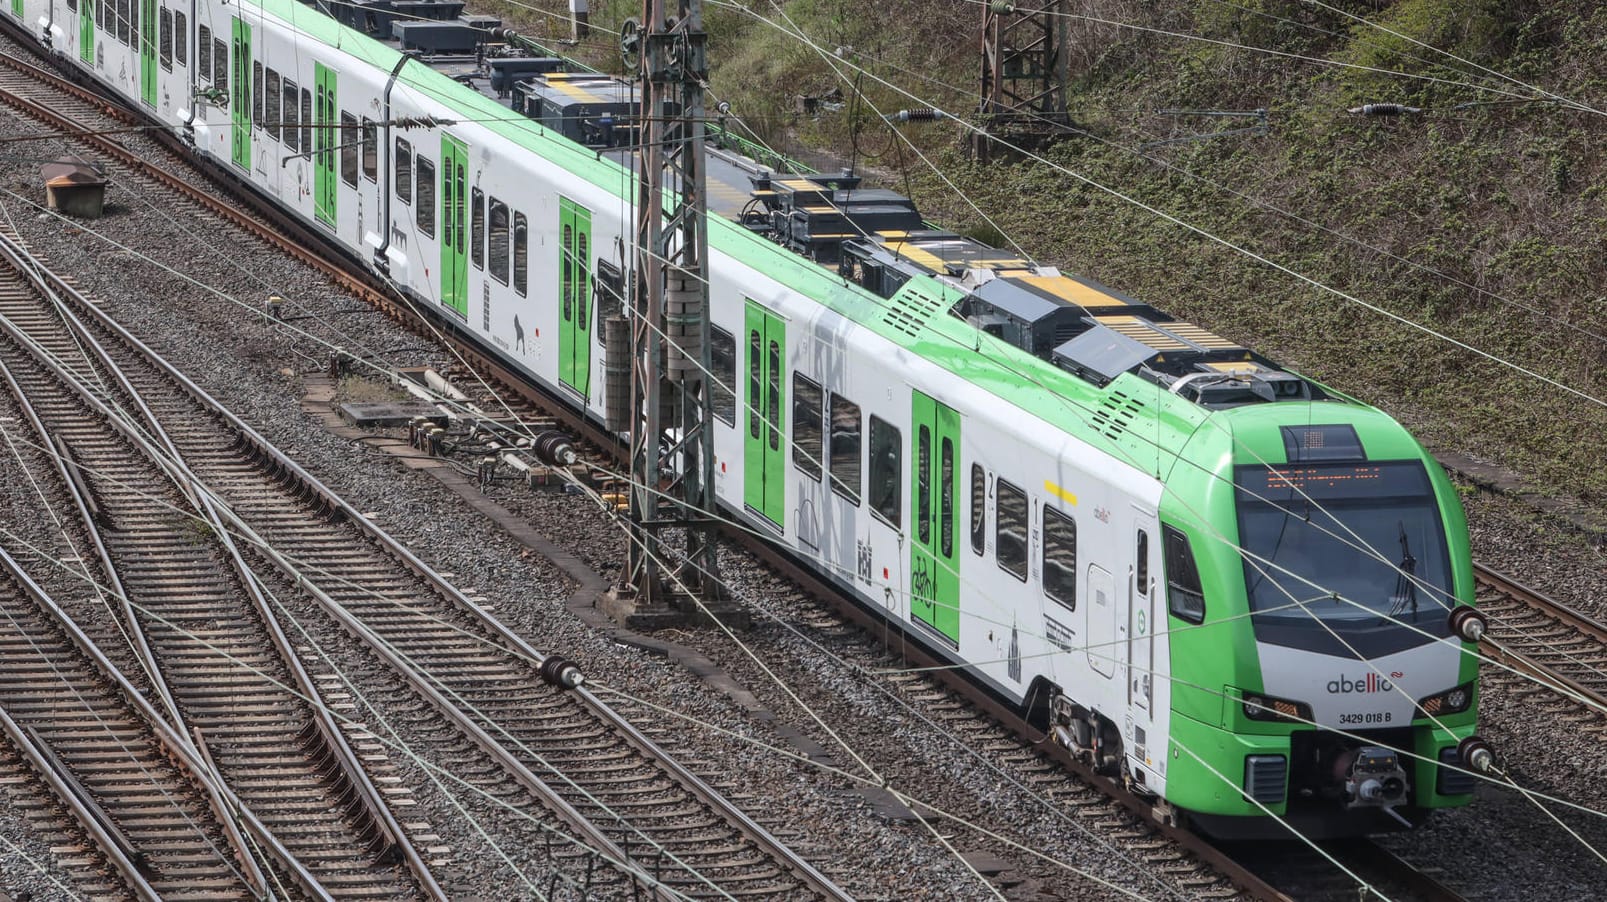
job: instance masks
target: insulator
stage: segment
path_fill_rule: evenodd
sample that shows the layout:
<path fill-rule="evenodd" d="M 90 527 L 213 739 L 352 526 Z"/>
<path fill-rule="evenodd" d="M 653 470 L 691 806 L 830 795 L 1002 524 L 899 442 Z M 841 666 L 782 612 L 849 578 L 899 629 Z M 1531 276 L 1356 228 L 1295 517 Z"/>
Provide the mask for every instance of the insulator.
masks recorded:
<path fill-rule="evenodd" d="M 938 109 L 926 107 L 900 110 L 892 117 L 901 122 L 936 121 L 946 118 L 947 114 Z"/>
<path fill-rule="evenodd" d="M 1458 758 L 1467 769 L 1482 773 L 1490 771 L 1496 765 L 1493 751 L 1485 740 L 1475 735 L 1462 740 L 1457 747 Z"/>
<path fill-rule="evenodd" d="M 1451 633 L 1466 641 L 1477 643 L 1486 635 L 1488 628 L 1488 620 L 1484 613 L 1468 605 L 1458 605 L 1451 610 L 1448 619 L 1448 623 Z"/>
<path fill-rule="evenodd" d="M 992 11 L 999 14 L 1007 14 L 1015 11 L 1015 7 L 1013 3 L 1007 2 L 1007 0 L 994 0 L 989 5 Z"/>
<path fill-rule="evenodd" d="M 668 283 L 665 295 L 666 373 L 668 379 L 675 382 L 698 381 L 700 376 L 701 344 L 702 327 L 705 316 L 704 295 L 701 284 L 695 275 L 679 268 L 668 273 Z"/>
<path fill-rule="evenodd" d="M 631 432 L 634 428 L 634 412 L 630 408 L 631 353 L 630 348 L 630 323 L 623 316 L 613 315 L 604 320 L 604 368 L 606 425 L 610 431 L 617 434 Z"/>
<path fill-rule="evenodd" d="M 570 437 L 564 433 L 554 430 L 544 432 L 536 436 L 532 449 L 540 461 L 554 467 L 566 467 L 578 460 Z"/>
<path fill-rule="evenodd" d="M 1409 114 L 1417 114 L 1422 112 L 1421 108 L 1413 107 L 1398 103 L 1378 103 L 1376 104 L 1365 104 L 1361 106 L 1347 109 L 1349 113 L 1367 116 L 1395 116 Z"/>
<path fill-rule="evenodd" d="M 540 675 L 547 682 L 561 689 L 572 689 L 577 687 L 585 681 L 585 677 L 578 667 L 572 661 L 556 656 L 545 659 L 540 668 Z"/>

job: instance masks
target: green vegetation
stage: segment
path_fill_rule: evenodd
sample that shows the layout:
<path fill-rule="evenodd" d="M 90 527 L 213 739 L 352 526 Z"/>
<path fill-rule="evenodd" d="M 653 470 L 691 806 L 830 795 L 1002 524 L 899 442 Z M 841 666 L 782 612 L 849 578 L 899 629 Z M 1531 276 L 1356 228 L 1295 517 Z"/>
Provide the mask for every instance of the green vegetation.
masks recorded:
<path fill-rule="evenodd" d="M 981 167 L 964 155 L 961 129 L 949 122 L 901 127 L 965 196 L 934 174 L 875 114 L 925 104 L 967 115 L 975 109 L 981 6 L 974 2 L 850 4 L 841 0 L 743 0 L 708 6 L 714 93 L 770 144 L 811 159 L 812 152 L 870 167 L 916 197 L 931 218 L 975 235 L 997 228 L 1041 261 L 1086 274 L 1201 324 L 1390 411 L 1434 449 L 1463 451 L 1511 465 L 1544 488 L 1596 500 L 1607 495 L 1607 468 L 1593 436 L 1607 432 L 1607 409 L 1246 257 L 1089 184 L 1102 184 L 1354 298 L 1600 399 L 1607 393 L 1607 306 L 1602 299 L 1606 172 L 1596 145 L 1607 128 L 1607 116 L 1538 101 L 1529 89 L 1480 70 L 1481 66 L 1595 107 L 1607 76 L 1607 10 L 1583 0 L 1327 0 L 1326 4 L 1263 0 L 1193 0 L 1167 4 L 1098 0 L 1072 4 L 1068 29 L 1070 113 L 1085 136 L 1061 142 L 1040 162 Z M 1157 109 L 1268 111 L 1269 132 L 1135 150 L 1145 142 L 1254 124 L 1246 119 L 1157 115 Z M 619 70 L 610 30 L 638 5 L 608 0 L 594 5 L 595 40 L 583 49 L 601 69 Z M 554 17 L 505 7 L 510 23 L 554 36 L 567 29 Z M 796 113 L 796 95 L 822 95 L 841 89 L 845 104 L 810 116 Z M 1416 116 L 1362 117 L 1346 108 L 1384 101 L 1422 107 Z M 782 12 L 836 62 L 766 23 Z M 848 68 L 862 67 L 922 98 L 919 104 Z M 1161 31 L 1189 33 L 1223 43 L 1178 39 Z"/>

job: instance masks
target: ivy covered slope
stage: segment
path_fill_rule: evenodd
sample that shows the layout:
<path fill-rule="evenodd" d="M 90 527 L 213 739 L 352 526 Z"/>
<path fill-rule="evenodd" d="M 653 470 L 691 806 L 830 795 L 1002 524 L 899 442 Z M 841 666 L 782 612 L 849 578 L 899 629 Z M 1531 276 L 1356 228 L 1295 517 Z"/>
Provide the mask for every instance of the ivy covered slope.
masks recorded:
<path fill-rule="evenodd" d="M 1037 259 L 1105 282 L 1256 349 L 1391 412 L 1434 450 L 1466 452 L 1516 468 L 1542 489 L 1598 501 L 1606 495 L 1607 408 L 1461 347 L 1457 341 L 1595 398 L 1607 398 L 1607 325 L 1603 142 L 1607 112 L 1607 9 L 1585 0 L 1325 0 L 1324 4 L 1289 0 L 1078 0 L 1069 4 L 1070 109 L 1081 135 L 1059 143 L 1042 162 L 980 167 L 967 159 L 954 123 L 903 126 L 970 202 L 893 139 L 877 115 L 918 104 L 865 75 L 855 84 L 851 62 L 945 110 L 969 114 L 975 106 L 982 7 L 973 0 L 855 3 L 838 0 L 707 0 L 714 92 L 771 142 L 794 151 L 819 148 L 890 173 L 936 221 L 999 240 L 970 203 Z M 1399 320 L 1269 267 L 1068 175 L 1069 171 L 1396 316 Z M 1155 114 L 1157 110 L 1243 111 L 1267 109 L 1267 132 L 1137 149 L 1146 142 L 1254 125 L 1254 118 Z M 639 5 L 609 0 L 593 4 L 597 63 L 617 71 L 605 34 Z M 824 95 L 837 87 L 847 104 L 809 117 L 794 113 L 796 94 Z M 1387 119 L 1345 112 L 1366 103 L 1402 103 L 1424 112 Z M 1577 103 L 1524 102 L 1540 96 L 1520 81 Z M 806 33 L 831 59 L 782 30 Z M 539 28 L 560 26 L 525 10 Z"/>

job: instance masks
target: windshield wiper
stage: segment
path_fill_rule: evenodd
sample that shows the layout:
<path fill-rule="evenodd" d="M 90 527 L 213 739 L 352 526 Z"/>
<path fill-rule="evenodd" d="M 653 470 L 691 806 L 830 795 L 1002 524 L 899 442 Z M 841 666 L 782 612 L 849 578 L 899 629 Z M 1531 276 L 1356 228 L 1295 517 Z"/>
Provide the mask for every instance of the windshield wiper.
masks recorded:
<path fill-rule="evenodd" d="M 1389 598 L 1392 602 L 1388 617 L 1395 617 L 1408 608 L 1414 616 L 1418 611 L 1417 588 L 1415 578 L 1416 559 L 1411 553 L 1408 536 L 1403 521 L 1398 521 L 1399 541 L 1402 551 L 1402 557 L 1397 566 L 1398 572 L 1395 589 Z"/>

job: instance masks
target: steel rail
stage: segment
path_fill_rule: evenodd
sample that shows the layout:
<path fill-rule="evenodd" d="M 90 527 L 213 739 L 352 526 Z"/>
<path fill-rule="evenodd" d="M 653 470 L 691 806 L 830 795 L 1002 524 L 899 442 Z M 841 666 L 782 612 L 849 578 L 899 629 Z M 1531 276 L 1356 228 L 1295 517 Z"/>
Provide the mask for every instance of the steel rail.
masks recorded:
<path fill-rule="evenodd" d="M 350 272 L 345 255 L 325 255 L 308 249 L 325 247 L 324 238 L 310 235 L 308 244 L 299 244 L 127 151 L 118 143 L 100 136 L 78 136 L 143 172 L 150 174 L 221 216 L 284 249 L 425 338 L 436 339 L 439 333 L 450 336 L 466 363 L 543 410 L 616 459 L 624 452 L 620 440 L 586 417 L 463 338 L 453 323 L 428 321 L 409 304 L 398 301 L 385 284 Z M 1125 793 L 1116 782 L 1097 775 L 1053 744 L 1046 744 L 1049 756 L 1107 793 L 1132 812 L 1156 823 L 1157 829 L 1219 871 L 1234 884 L 1259 899 L 1287 901 L 1286 897 L 1196 835 L 1160 821 L 1140 798 Z M 800 584 L 811 585 L 818 596 L 837 599 L 833 604 L 875 634 L 884 622 L 863 617 L 864 612 L 795 564 L 772 558 L 770 549 L 739 530 L 724 526 L 728 536 L 755 551 Z M 282 226 L 286 217 L 248 188 L 239 189 L 239 198 L 263 216 Z M 962 690 L 989 714 L 1009 724 L 1016 717 L 990 698 Z M 334 494 L 291 460 L 286 468 L 328 498 Z M 496 621 L 454 590 L 450 598 L 478 619 Z M 432 581 L 445 581 L 403 548 L 399 557 L 431 574 Z M 212 399 L 181 374 L 175 374 L 181 385 L 220 409 Z M 264 438 L 226 412 L 256 445 L 271 447 Z M 40 116 L 69 128 L 77 125 L 71 119 L 41 109 Z M 383 534 L 388 545 L 396 542 L 358 513 L 352 521 L 373 532 Z M 114 323 L 112 327 L 149 357 L 160 358 Z M 234 183 L 232 176 L 200 160 L 195 164 Z M 832 889 L 824 894 L 837 899 L 846 896 L 822 876 L 820 880 Z M 953 688 L 961 688 L 946 671 L 938 679 Z M 54 82 L 60 77 L 21 63 Z M 947 662 L 911 655 L 929 666 Z M 13 57 L 0 54 L 0 63 L 18 66 Z M 161 139 L 171 147 L 177 140 L 158 132 Z"/>
<path fill-rule="evenodd" d="M 73 499 L 81 520 L 94 545 L 108 589 L 117 596 L 126 627 L 136 642 L 136 655 L 147 672 L 152 689 L 162 700 L 178 736 L 185 737 L 183 717 L 149 645 L 147 635 L 137 616 L 90 507 L 88 486 L 71 476 L 76 463 L 70 463 L 65 454 L 53 457 L 57 470 Z M 268 896 L 268 884 L 252 850 L 245 842 L 228 801 L 208 783 L 203 786 L 209 807 L 221 825 L 236 860 L 242 867 L 244 880 L 260 898 Z M 0 360 L 0 372 L 24 416 L 41 439 L 49 442 L 51 434 L 9 368 Z M 65 444 L 57 440 L 56 445 L 64 449 Z"/>
<path fill-rule="evenodd" d="M 131 424 L 124 436 L 145 450 L 151 461 L 169 472 L 211 527 L 266 628 L 269 637 L 295 681 L 298 691 L 307 699 L 324 746 L 335 756 L 338 771 L 386 842 L 390 850 L 404 858 L 425 892 L 433 899 L 447 899 L 422 856 L 404 832 L 350 746 L 282 628 L 248 563 L 224 526 L 224 518 L 206 486 L 194 474 L 161 423 L 123 371 L 78 318 L 59 300 L 69 299 L 80 308 L 97 309 L 71 285 L 44 266 L 8 231 L 0 228 L 0 253 L 43 295 L 57 299 L 57 312 L 83 345 L 91 349 L 101 366 L 115 378 L 126 396 L 133 401 L 153 436 L 162 444 L 171 467 L 164 465 L 162 454 L 152 454 Z M 80 396 L 93 401 L 93 393 L 69 377 Z M 116 425 L 120 420 L 104 407 L 102 413 Z M 85 526 L 99 537 L 97 526 L 90 520 Z"/>
<path fill-rule="evenodd" d="M 276 449 L 261 436 L 225 409 L 181 374 L 166 365 L 160 358 L 81 297 L 75 288 L 46 269 L 41 277 L 62 294 L 74 298 L 76 307 L 90 312 L 148 359 L 166 369 L 168 376 L 204 403 L 226 416 L 261 453 L 276 460 L 328 503 L 342 510 L 352 523 L 359 525 L 378 543 L 454 604 L 511 646 L 510 653 L 522 655 L 538 665 L 547 658 L 536 652 L 519 637 L 464 596 L 393 538 L 370 522 L 321 483 Z M 582 692 L 582 696 L 594 713 L 615 728 L 637 751 L 658 761 L 670 774 L 754 840 L 816 891 L 829 898 L 847 897 L 807 861 L 777 840 L 722 795 L 714 790 L 630 725 L 616 712 L 589 692 Z M 484 747 L 488 742 L 500 750 L 492 753 L 499 756 L 507 754 L 506 750 L 482 732 L 476 742 Z M 241 224 L 260 234 L 263 230 L 261 224 L 249 218 L 238 218 Z M 16 250 L 8 250 L 7 255 L 23 270 L 29 268 L 18 260 Z M 525 769 L 522 782 L 542 784 Z M 338 610 L 332 599 L 324 598 L 326 609 Z M 378 637 L 359 635 L 371 645 L 376 645 Z M 175 480 L 184 486 L 186 477 L 174 475 Z M 196 190 L 181 181 L 173 180 L 192 192 Z M 317 257 L 322 269 L 331 265 Z M 614 851 L 623 861 L 626 856 L 615 847 Z M 57 121 L 72 122 L 62 117 L 52 115 Z M 137 440 L 137 436 L 125 434 L 131 440 Z M 162 434 L 162 444 L 170 442 Z M 598 840 L 607 839 L 598 833 Z M 45 109 L 33 104 L 35 110 Z"/>
<path fill-rule="evenodd" d="M 117 687 L 125 702 L 134 708 L 176 765 L 199 787 L 210 795 L 228 799 L 255 838 L 269 847 L 275 856 L 295 860 L 250 809 L 238 800 L 217 780 L 211 767 L 196 752 L 193 746 L 168 723 L 157 710 L 87 634 L 21 566 L 4 547 L 0 545 L 0 573 L 14 581 L 34 603 L 66 633 L 80 652 L 87 656 L 98 670 Z"/>
<path fill-rule="evenodd" d="M 143 436 L 134 424 L 129 423 L 14 324 L 0 317 L 0 327 L 59 377 L 89 406 L 160 469 L 168 474 L 206 520 L 229 559 L 282 660 L 306 698 L 315 700 L 309 706 L 325 748 L 334 755 L 338 775 L 357 799 L 393 850 L 402 856 L 432 899 L 446 898 L 423 859 L 400 828 L 324 705 L 318 690 L 300 662 L 237 547 L 233 545 L 218 510 L 202 485 L 189 471 L 176 447 L 127 377 L 72 312 L 59 305 L 57 310 L 67 328 L 76 333 L 139 411 L 153 435 Z M 4 230 L 0 228 L 0 256 L 47 298 L 58 292 L 81 306 L 90 306 L 75 289 L 46 268 Z M 308 867 L 287 851 L 280 863 L 308 892 L 321 898 L 333 898 Z M 181 737 L 189 734 L 181 716 L 178 725 Z M 227 789 L 227 779 L 218 771 L 218 783 Z M 149 447 L 153 438 L 165 447 L 159 450 Z M 91 520 L 86 527 L 97 534 L 99 529 Z M 283 844 L 264 842 L 284 850 Z M 230 802 L 239 804 L 230 790 Z"/>
<path fill-rule="evenodd" d="M 260 454 L 350 522 L 446 599 L 508 645 L 504 650 L 540 666 L 549 658 L 475 603 L 407 548 L 256 431 L 69 285 L 55 281 L 81 311 L 112 333 L 212 413 L 221 418 Z M 596 828 L 496 741 L 401 660 L 382 639 L 304 576 L 302 572 L 270 546 L 238 515 L 224 509 L 224 513 L 244 534 L 257 540 L 259 548 L 314 596 L 327 611 L 390 663 L 488 752 L 503 762 L 525 787 L 569 811 L 590 831 Z M 799 854 L 793 851 L 634 727 L 625 718 L 582 686 L 573 693 L 584 699 L 587 707 L 619 732 L 641 752 L 660 763 L 696 795 L 713 806 L 818 893 L 828 898 L 845 899 L 849 896 Z M 624 861 L 629 858 L 599 831 L 596 836 Z"/>
<path fill-rule="evenodd" d="M 1367 866 L 1378 870 L 1388 878 L 1404 885 L 1420 898 L 1429 902 L 1465 902 L 1465 897 L 1433 876 L 1411 864 L 1391 850 L 1370 839 L 1354 842 L 1357 857 L 1365 861 Z"/>
<path fill-rule="evenodd" d="M 85 138 L 227 218 L 289 252 L 423 338 L 434 339 L 448 335 L 466 364 L 557 420 L 617 462 L 625 452 L 622 442 L 591 419 L 572 410 L 564 400 L 480 349 L 450 320 L 429 318 L 411 304 L 397 299 L 392 287 L 367 274 L 357 275 L 348 268 L 354 261 L 341 250 L 327 250 L 325 237 L 309 233 L 222 168 L 198 159 L 193 164 L 232 186 L 237 198 L 277 226 L 303 238 L 302 244 L 219 202 L 208 194 L 123 150 L 118 143 L 94 135 Z M 1019 715 L 950 667 L 931 671 L 938 681 L 973 702 L 979 709 L 1038 747 L 1040 752 L 1077 775 L 1210 866 L 1243 891 L 1259 899 L 1288 901 L 1288 897 L 1199 835 L 1178 826 L 1170 813 L 1127 791 L 1119 782 L 1098 774 L 1023 721 Z M 937 667 L 950 663 L 929 655 L 900 628 L 874 616 L 791 558 L 729 524 L 721 526 L 728 538 L 747 547 L 794 582 L 920 666 Z M 1 54 L 0 63 L 37 70 L 43 78 L 61 82 L 59 76 Z M 84 93 L 100 104 L 111 104 L 128 122 L 144 120 L 98 94 Z M 158 131 L 152 136 L 177 152 L 187 147 L 170 133 Z M 478 617 L 489 617 L 464 598 L 459 603 Z M 353 522 L 378 533 L 378 528 L 359 515 Z"/>
<path fill-rule="evenodd" d="M 76 783 L 58 760 L 53 760 L 42 744 L 11 717 L 4 704 L 0 702 L 0 727 L 29 764 L 88 834 L 105 857 L 136 896 L 145 902 L 160 902 L 161 897 L 150 884 L 134 859 L 138 853 L 131 842 L 115 828 L 115 824 Z"/>
<path fill-rule="evenodd" d="M 1475 564 L 1475 572 L 1478 581 L 1521 606 L 1574 630 L 1579 636 L 1593 640 L 1607 650 L 1607 625 L 1520 582 L 1511 576 L 1483 565 Z M 1506 663 L 1526 673 L 1572 700 L 1584 699 L 1599 712 L 1607 710 L 1607 693 L 1585 684 L 1563 672 L 1555 662 L 1548 663 L 1508 642 L 1497 624 L 1492 624 L 1491 629 L 1480 643 L 1480 650 L 1490 657 Z"/>

